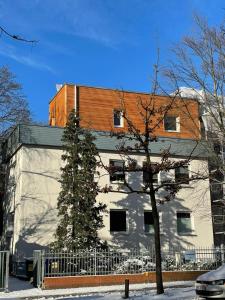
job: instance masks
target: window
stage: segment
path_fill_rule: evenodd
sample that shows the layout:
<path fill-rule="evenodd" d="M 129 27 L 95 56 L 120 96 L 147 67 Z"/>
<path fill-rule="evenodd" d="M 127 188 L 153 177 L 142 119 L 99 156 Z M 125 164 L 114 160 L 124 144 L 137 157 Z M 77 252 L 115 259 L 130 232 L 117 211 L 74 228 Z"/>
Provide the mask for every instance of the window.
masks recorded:
<path fill-rule="evenodd" d="M 110 231 L 112 232 L 116 231 L 120 232 L 123 231 L 123 232 L 127 231 L 126 210 L 110 210 Z"/>
<path fill-rule="evenodd" d="M 154 233 L 154 222 L 153 218 L 152 213 L 151 211 L 145 211 L 144 214 L 144 229 L 145 233 Z"/>
<path fill-rule="evenodd" d="M 7 234 L 12 234 L 14 229 L 14 212 L 10 212 L 8 215 L 8 221 L 7 219 L 8 223 L 7 230 Z"/>
<path fill-rule="evenodd" d="M 110 182 L 112 182 L 117 183 L 115 182 L 123 183 L 125 180 L 125 174 L 123 169 L 124 167 L 124 162 L 121 160 L 110 160 Z"/>
<path fill-rule="evenodd" d="M 114 121 L 114 127 L 123 127 L 123 112 L 119 110 L 114 110 L 114 117 L 113 115 Z"/>
<path fill-rule="evenodd" d="M 166 115 L 164 119 L 164 127 L 165 131 L 176 131 L 176 132 L 180 131 L 179 121 L 179 117 L 175 116 L 170 116 Z"/>
<path fill-rule="evenodd" d="M 175 179 L 176 183 L 180 183 L 179 182 L 188 184 L 189 182 L 189 173 L 188 166 L 182 166 L 184 167 L 179 167 L 175 169 Z"/>
<path fill-rule="evenodd" d="M 211 189 L 211 197 L 212 201 L 219 200 L 223 200 L 224 193 L 223 192 L 223 183 L 213 183 L 215 182 L 211 183 L 210 187 Z"/>
<path fill-rule="evenodd" d="M 177 212 L 177 233 L 180 234 L 187 234 L 192 233 L 192 229 L 191 214 L 190 212 Z"/>
<path fill-rule="evenodd" d="M 147 172 L 148 171 L 143 169 L 143 182 L 144 184 L 149 182 L 149 173 Z M 158 173 L 154 174 L 153 175 L 153 183 L 156 183 L 157 185 L 158 181 Z M 143 166 L 144 169 L 146 167 L 146 163 L 144 161 Z M 151 165 L 153 168 L 154 170 L 154 165 L 157 165 L 155 164 L 151 164 Z"/>

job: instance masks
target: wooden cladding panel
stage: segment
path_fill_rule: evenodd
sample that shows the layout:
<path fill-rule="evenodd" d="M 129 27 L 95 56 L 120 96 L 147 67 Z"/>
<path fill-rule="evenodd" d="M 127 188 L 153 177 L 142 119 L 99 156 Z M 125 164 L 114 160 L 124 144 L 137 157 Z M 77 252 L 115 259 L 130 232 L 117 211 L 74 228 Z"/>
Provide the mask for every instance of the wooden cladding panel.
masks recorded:
<path fill-rule="evenodd" d="M 51 102 L 49 106 L 49 123 L 50 125 L 62 127 L 65 126 L 65 118 L 66 120 L 65 113 L 65 104 L 66 90 L 66 86 L 63 86 Z M 55 122 L 52 120 L 55 119 Z"/>
<path fill-rule="evenodd" d="M 75 86 L 73 85 L 67 85 L 67 106 L 66 115 L 65 126 L 70 112 L 75 108 L 75 103 L 74 99 L 75 95 Z"/>
<path fill-rule="evenodd" d="M 53 99 L 49 104 L 49 125 L 51 126 L 55 126 L 55 120 L 56 122 L 55 117 L 55 99 Z"/>
<path fill-rule="evenodd" d="M 123 129 L 113 127 L 113 110 L 121 108 L 121 97 L 124 101 L 127 114 L 134 124 L 142 131 L 144 131 L 144 125 L 138 109 L 140 109 L 137 104 L 140 99 L 144 102 L 149 102 L 150 96 L 146 94 L 133 93 L 129 92 L 119 92 L 112 90 L 88 87 L 79 87 L 79 103 L 81 122 L 81 126 L 88 127 L 98 130 L 114 131 L 127 130 L 126 123 Z M 150 99 L 157 109 L 158 108 L 168 105 L 173 101 L 172 109 L 167 113 L 176 116 L 180 118 L 180 132 L 169 132 L 165 131 L 162 119 L 162 115 L 158 114 L 153 117 L 153 124 L 158 123 L 158 120 L 161 120 L 154 133 L 155 135 L 182 138 L 200 139 L 199 109 L 197 101 L 189 99 L 180 99 L 172 100 L 168 97 L 160 96 L 155 96 Z"/>
<path fill-rule="evenodd" d="M 66 125 L 68 118 L 69 113 L 74 109 L 74 91 L 75 87 L 72 85 L 64 85 L 49 104 L 49 125 L 54 126 L 64 127 Z"/>
<path fill-rule="evenodd" d="M 121 108 L 121 100 L 123 98 L 126 110 L 126 113 L 135 125 L 143 132 L 144 130 L 144 124 L 139 112 L 138 102 L 141 100 L 144 102 L 150 102 L 150 96 L 146 94 L 127 92 L 121 92 L 114 90 L 80 86 L 78 89 L 78 93 L 79 111 L 81 119 L 81 126 L 90 128 L 95 130 L 112 131 L 127 131 L 126 123 L 124 128 L 113 128 L 113 110 Z M 152 124 L 156 124 L 159 123 L 154 132 L 155 136 L 164 136 L 180 138 L 200 139 L 199 109 L 198 102 L 190 99 L 176 99 L 174 100 L 164 96 L 152 96 L 151 100 L 154 104 L 156 109 L 162 107 L 169 105 L 172 100 L 172 107 L 168 112 L 169 115 L 173 115 L 179 117 L 180 121 L 180 132 L 168 132 L 164 130 L 164 127 L 162 114 L 155 115 L 152 119 Z M 70 111 L 74 109 L 75 101 L 75 85 L 64 85 L 51 102 L 49 106 L 49 121 L 50 125 L 64 127 L 66 124 Z M 55 122 L 51 121 L 55 118 Z"/>

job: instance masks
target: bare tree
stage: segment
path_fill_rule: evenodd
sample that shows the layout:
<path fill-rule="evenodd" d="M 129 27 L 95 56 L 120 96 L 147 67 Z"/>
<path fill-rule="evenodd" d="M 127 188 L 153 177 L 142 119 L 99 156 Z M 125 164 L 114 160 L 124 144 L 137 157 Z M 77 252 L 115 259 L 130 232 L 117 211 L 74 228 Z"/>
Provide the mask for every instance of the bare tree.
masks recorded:
<path fill-rule="evenodd" d="M 30 113 L 27 101 L 22 93 L 22 88 L 20 84 L 15 81 L 15 76 L 9 71 L 8 67 L 2 66 L 4 67 L 0 67 L 0 137 L 4 137 L 10 129 L 17 124 L 21 122 L 25 123 L 30 121 Z"/>
<path fill-rule="evenodd" d="M 169 67 L 165 70 L 165 74 L 172 86 L 178 95 L 196 98 L 199 100 L 202 121 L 204 125 L 205 135 L 207 141 L 207 151 L 209 152 L 210 160 L 211 184 L 211 195 L 215 212 L 214 220 L 217 224 L 217 215 L 220 219 L 224 213 L 224 197 L 222 192 L 224 189 L 225 167 L 224 157 L 225 135 L 225 93 L 224 89 L 225 79 L 225 33 L 224 20 L 220 26 L 214 27 L 209 25 L 206 20 L 196 15 L 194 16 L 196 33 L 189 36 L 185 36 L 180 44 L 174 48 L 175 60 L 170 63 Z M 224 232 L 225 220 L 218 230 L 214 228 L 215 232 Z M 216 242 L 220 243 L 225 241 L 220 238 Z"/>
<path fill-rule="evenodd" d="M 175 106 L 177 95 L 172 96 L 167 98 L 167 104 L 160 106 L 157 103 L 157 96 L 155 96 L 158 85 L 157 80 L 157 69 L 156 72 L 156 78 L 153 84 L 153 91 L 149 96 L 148 100 L 139 97 L 136 102 L 137 104 L 137 114 L 142 121 L 142 126 L 137 126 L 133 120 L 129 117 L 123 93 L 119 93 L 121 106 L 119 110 L 123 113 L 124 125 L 128 132 L 111 132 L 112 136 L 117 136 L 118 142 L 116 153 L 118 153 L 123 161 L 123 165 L 119 167 L 111 165 L 105 165 L 99 155 L 99 166 L 112 175 L 119 172 L 131 174 L 141 172 L 145 172 L 145 180 L 142 187 L 138 188 L 134 187 L 127 179 L 130 176 L 124 176 L 124 182 L 116 188 L 107 185 L 100 190 L 104 193 L 122 193 L 129 194 L 146 195 L 149 199 L 152 208 L 152 212 L 154 223 L 154 240 L 156 260 L 156 271 L 157 293 L 160 294 L 164 293 L 161 262 L 161 242 L 160 237 L 159 214 L 158 209 L 159 205 L 169 201 L 173 199 L 178 191 L 183 187 L 182 184 L 192 181 L 203 180 L 208 177 L 207 171 L 203 169 L 201 174 L 197 173 L 190 176 L 181 177 L 179 181 L 172 179 L 168 179 L 156 185 L 154 183 L 154 176 L 160 172 L 168 172 L 177 168 L 184 168 L 189 164 L 192 159 L 193 154 L 198 144 L 197 140 L 195 145 L 189 155 L 189 156 L 179 160 L 174 160 L 171 156 L 170 147 L 162 149 L 160 162 L 155 163 L 151 149 L 153 144 L 159 140 L 156 134 L 157 129 L 163 121 L 164 117 Z M 145 163 L 139 167 L 132 156 L 137 153 L 143 155 Z M 158 197 L 160 190 L 164 197 Z"/>
<path fill-rule="evenodd" d="M 210 27 L 204 19 L 196 15 L 194 18 L 197 31 L 197 35 L 185 36 L 182 42 L 174 48 L 175 57 L 175 61 L 170 62 L 170 66 L 166 69 L 165 74 L 172 84 L 172 88 L 177 90 L 175 92 L 181 96 L 190 96 L 194 98 L 198 98 L 202 106 L 202 113 L 207 122 L 208 131 L 213 131 L 220 139 L 224 140 L 225 136 L 225 125 L 224 121 L 225 109 L 224 97 L 225 65 L 225 32 L 224 23 L 217 27 Z M 182 86 L 189 88 L 184 90 Z"/>

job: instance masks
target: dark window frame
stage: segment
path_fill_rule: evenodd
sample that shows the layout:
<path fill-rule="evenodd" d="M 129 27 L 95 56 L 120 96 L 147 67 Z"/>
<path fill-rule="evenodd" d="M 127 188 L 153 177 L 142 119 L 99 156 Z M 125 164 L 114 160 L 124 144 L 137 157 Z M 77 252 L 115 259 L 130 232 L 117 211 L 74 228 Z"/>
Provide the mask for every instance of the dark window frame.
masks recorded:
<path fill-rule="evenodd" d="M 152 215 L 152 211 L 151 210 L 147 210 L 145 211 L 144 212 L 144 232 L 147 234 L 154 234 L 154 220 Z M 149 215 L 149 216 L 146 215 L 150 214 Z M 150 221 L 147 221 L 148 220 Z"/>
<path fill-rule="evenodd" d="M 110 224 L 110 232 L 126 232 L 128 231 L 127 220 L 127 210 L 121 209 L 110 209 L 109 218 L 110 216 L 109 226 Z M 122 221 L 122 225 L 121 223 L 120 221 Z M 125 218 L 125 219 L 122 218 L 126 217 Z"/>
<path fill-rule="evenodd" d="M 180 166 L 182 167 L 175 168 L 175 181 L 176 183 L 189 184 L 190 177 L 189 174 L 189 167 L 187 166 Z M 186 172 L 180 172 L 182 169 L 188 171 Z"/>

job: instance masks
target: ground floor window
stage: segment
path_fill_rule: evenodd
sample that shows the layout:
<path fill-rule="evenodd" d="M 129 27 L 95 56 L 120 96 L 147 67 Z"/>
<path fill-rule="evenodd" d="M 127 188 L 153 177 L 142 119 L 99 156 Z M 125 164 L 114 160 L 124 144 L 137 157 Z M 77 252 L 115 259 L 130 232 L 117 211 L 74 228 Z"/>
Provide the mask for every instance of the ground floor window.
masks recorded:
<path fill-rule="evenodd" d="M 127 230 L 126 210 L 110 210 L 110 231 L 113 232 L 122 232 L 120 231 L 126 232 Z"/>
<path fill-rule="evenodd" d="M 144 229 L 145 233 L 154 233 L 154 222 L 153 218 L 152 211 L 145 211 L 144 214 Z"/>
<path fill-rule="evenodd" d="M 177 233 L 182 235 L 183 234 L 188 234 L 192 232 L 192 226 L 191 217 L 191 213 L 189 212 L 177 212 Z"/>

